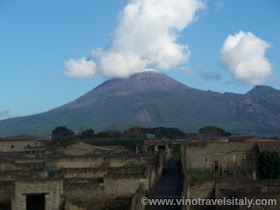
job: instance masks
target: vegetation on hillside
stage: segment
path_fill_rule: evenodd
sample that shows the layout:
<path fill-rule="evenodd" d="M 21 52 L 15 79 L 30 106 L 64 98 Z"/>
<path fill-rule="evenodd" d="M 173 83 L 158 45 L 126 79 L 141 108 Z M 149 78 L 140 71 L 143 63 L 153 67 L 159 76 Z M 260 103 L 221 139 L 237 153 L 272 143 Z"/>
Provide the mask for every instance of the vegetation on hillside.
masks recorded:
<path fill-rule="evenodd" d="M 280 179 L 280 153 L 275 151 L 271 152 L 271 151 L 266 150 L 262 152 L 261 151 L 258 162 L 258 169 L 257 173 L 259 178 L 262 179 Z"/>

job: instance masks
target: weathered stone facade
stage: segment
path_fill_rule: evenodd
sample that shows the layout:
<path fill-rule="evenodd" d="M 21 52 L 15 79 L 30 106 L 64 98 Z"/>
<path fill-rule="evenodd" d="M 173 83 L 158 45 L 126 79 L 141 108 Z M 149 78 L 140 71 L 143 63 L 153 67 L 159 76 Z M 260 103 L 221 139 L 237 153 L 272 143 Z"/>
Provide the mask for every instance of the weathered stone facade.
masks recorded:
<path fill-rule="evenodd" d="M 244 199 L 245 197 L 249 199 L 254 199 L 254 201 L 257 199 L 276 199 L 276 204 L 275 201 L 271 201 L 274 205 L 254 205 L 249 208 L 243 205 L 233 206 L 215 206 L 214 209 L 218 209 L 222 210 L 226 209 L 241 210 L 245 209 L 260 210 L 273 210 L 279 209 L 280 197 L 280 180 L 253 180 L 249 178 L 238 176 L 227 176 L 223 177 L 210 178 L 203 180 L 195 180 L 188 183 L 185 197 L 189 199 L 205 199 L 209 198 L 216 199 L 222 199 L 226 198 L 230 199 L 234 198 Z M 209 206 L 189 206 L 185 209 L 194 210 L 203 210 L 209 208 Z"/>
<path fill-rule="evenodd" d="M 29 151 L 29 152 L 34 150 L 34 151 L 39 149 L 40 151 L 40 147 L 44 145 L 43 144 L 37 141 L 35 137 L 31 136 L 19 136 L 17 137 L 10 137 L 0 138 L 0 152 L 22 152 Z"/>
<path fill-rule="evenodd" d="M 229 140 L 209 141 L 196 141 L 198 140 L 188 141 L 180 140 L 176 142 L 181 145 L 181 158 L 183 166 L 184 179 L 183 196 L 189 199 L 206 199 L 210 198 L 214 199 L 235 198 L 245 199 L 245 197 L 251 199 L 276 199 L 278 205 L 267 205 L 250 207 L 250 209 L 262 210 L 267 209 L 279 209 L 280 195 L 280 180 L 256 180 L 256 176 L 257 162 L 260 152 L 268 148 L 273 151 L 280 147 L 279 141 L 265 139 L 260 140 L 253 137 L 247 137 L 245 140 L 241 138 L 237 138 Z M 211 209 L 235 209 L 233 210 L 248 209 L 244 206 L 238 205 L 236 206 L 212 206 Z M 186 206 L 182 209 L 195 210 L 201 210 L 208 209 L 210 206 Z"/>
<path fill-rule="evenodd" d="M 232 172 L 244 172 L 256 169 L 256 161 L 258 153 L 258 150 L 256 142 L 224 142 L 198 142 L 192 143 L 182 144 L 181 148 L 185 156 L 185 169 L 190 172 L 199 171 L 205 171 L 221 173 Z"/>
<path fill-rule="evenodd" d="M 76 145 L 72 145 L 70 154 L 61 149 L 55 150 L 48 150 L 48 153 L 36 153 L 32 154 L 20 153 L 0 153 L 0 209 L 25 210 L 28 205 L 33 205 L 34 198 L 41 200 L 38 205 L 42 205 L 47 209 L 58 210 L 62 208 L 69 210 L 94 209 L 103 209 L 106 207 L 119 206 L 123 208 L 129 207 L 132 197 L 141 192 L 149 192 L 161 175 L 164 167 L 165 153 L 160 152 L 156 153 L 136 154 L 130 151 L 120 148 L 120 150 L 95 148 L 90 152 L 81 155 L 79 150 L 76 156 L 73 152 Z M 84 144 L 79 144 L 79 148 L 85 149 Z M 88 148 L 93 148 L 90 144 Z"/>
<path fill-rule="evenodd" d="M 16 180 L 15 183 L 15 194 L 13 199 L 12 200 L 12 209 L 18 210 L 22 209 L 22 210 L 26 209 L 27 204 L 26 206 L 27 196 L 30 195 L 36 195 L 40 194 L 44 196 L 45 196 L 45 209 L 59 209 L 59 208 L 61 204 L 61 197 L 63 194 L 63 190 L 62 181 L 60 180 L 46 179 L 47 180 L 41 179 L 37 180 Z"/>

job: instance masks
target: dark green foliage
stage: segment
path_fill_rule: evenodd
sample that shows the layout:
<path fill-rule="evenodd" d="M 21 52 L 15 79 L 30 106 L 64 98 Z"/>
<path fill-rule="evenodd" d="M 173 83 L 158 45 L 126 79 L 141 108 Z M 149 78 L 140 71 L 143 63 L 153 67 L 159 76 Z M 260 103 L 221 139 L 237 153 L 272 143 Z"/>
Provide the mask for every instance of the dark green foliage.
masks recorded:
<path fill-rule="evenodd" d="M 86 138 L 94 138 L 95 136 L 95 131 L 92 129 L 88 129 L 84 131 L 81 131 L 78 135 L 78 137 L 83 139 Z"/>
<path fill-rule="evenodd" d="M 180 130 L 176 128 L 157 127 L 155 128 L 153 128 L 149 129 L 150 133 L 154 133 L 155 134 L 157 138 L 161 139 L 161 138 L 165 137 L 169 139 L 174 139 L 183 138 L 187 135 L 185 133 Z"/>
<path fill-rule="evenodd" d="M 52 140 L 56 141 L 56 144 L 59 145 L 67 145 L 69 141 L 73 140 L 75 137 L 75 133 L 71 130 L 63 126 L 58 126 L 60 127 L 56 127 L 52 132 Z"/>
<path fill-rule="evenodd" d="M 167 139 L 172 139 L 185 138 L 186 136 L 186 134 L 182 131 L 176 128 L 157 127 L 153 128 L 148 128 L 135 127 L 128 129 L 123 132 L 124 136 L 133 137 L 145 136 L 148 134 L 155 134 L 155 135 L 157 139 L 161 139 L 164 137 Z"/>
<path fill-rule="evenodd" d="M 226 137 L 231 136 L 231 133 L 230 132 L 226 132 L 225 130 L 218 127 L 212 126 L 207 126 L 203 128 L 201 128 L 199 129 L 199 133 L 204 135 L 204 138 L 209 139 L 217 139 L 221 137 Z"/>
<path fill-rule="evenodd" d="M 75 133 L 69 129 L 63 126 L 58 126 L 60 127 L 56 127 L 52 132 L 52 140 L 56 140 L 66 138 L 73 138 L 75 135 Z"/>
<path fill-rule="evenodd" d="M 122 137 L 122 133 L 119 131 L 110 130 L 106 131 L 103 131 L 96 134 L 96 137 L 99 138 L 105 138 L 116 139 L 120 139 L 118 138 Z"/>
<path fill-rule="evenodd" d="M 261 179 L 280 179 L 280 156 L 279 152 L 273 151 L 273 152 L 265 150 L 266 151 L 261 152 L 258 162 L 258 177 Z"/>
<path fill-rule="evenodd" d="M 51 146 L 58 145 L 65 146 L 76 143 L 82 141 L 93 144 L 98 146 L 107 145 L 121 145 L 129 149 L 134 150 L 137 144 L 142 144 L 146 138 L 146 134 L 151 133 L 156 134 L 156 138 L 161 139 L 163 136 L 169 139 L 184 138 L 186 134 L 178 129 L 172 128 L 159 127 L 155 128 L 145 128 L 135 127 L 127 130 L 122 133 L 117 130 L 109 130 L 101 132 L 95 134 L 94 129 L 89 129 L 82 131 L 77 135 L 72 131 L 65 127 L 60 126 L 55 129 L 52 133 L 52 141 L 48 142 L 48 145 L 53 145 Z M 179 153 L 180 149 L 179 145 L 177 145 L 174 151 Z"/>
<path fill-rule="evenodd" d="M 96 134 L 96 137 L 99 138 L 104 138 L 109 137 L 107 132 L 103 131 L 105 132 L 100 132 Z"/>

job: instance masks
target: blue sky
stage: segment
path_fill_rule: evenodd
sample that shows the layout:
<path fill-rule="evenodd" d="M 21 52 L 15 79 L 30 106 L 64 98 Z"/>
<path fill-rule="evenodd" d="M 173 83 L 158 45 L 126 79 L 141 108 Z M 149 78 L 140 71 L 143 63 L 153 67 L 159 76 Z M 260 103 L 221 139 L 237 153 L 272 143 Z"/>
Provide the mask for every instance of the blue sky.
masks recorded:
<path fill-rule="evenodd" d="M 65 74 L 66 68 L 65 63 L 70 59 L 77 60 L 84 57 L 88 60 L 92 51 L 101 48 L 105 49 L 110 48 L 112 41 L 112 33 L 117 28 L 122 28 L 117 20 L 118 13 L 127 5 L 125 0 L 113 0 L 93 1 L 87 0 L 79 1 L 75 0 L 21 1 L 0 0 L 0 76 L 1 80 L 0 87 L 0 119 L 21 116 L 43 112 L 62 105 L 73 100 L 89 91 L 106 80 L 107 74 L 97 74 L 96 76 L 83 78 L 69 77 Z M 232 56 L 233 50 L 227 51 L 226 55 L 221 59 L 220 51 L 228 36 L 234 36 L 243 30 L 245 39 L 261 45 L 255 51 L 263 51 L 265 59 L 259 66 L 271 65 L 266 76 L 260 83 L 280 89 L 280 40 L 280 28 L 277 23 L 280 19 L 280 4 L 278 0 L 237 0 L 233 1 L 225 0 L 209 0 L 205 2 L 206 8 L 198 10 L 194 18 L 183 30 L 177 31 L 176 36 L 176 42 L 180 45 L 188 45 L 189 56 L 186 62 L 181 62 L 178 66 L 166 67 L 169 71 L 159 70 L 175 79 L 189 86 L 200 89 L 224 92 L 247 93 L 254 85 L 253 81 L 239 74 L 241 70 L 235 70 L 236 63 L 228 61 L 227 55 Z M 249 69 L 252 65 L 245 60 L 246 65 Z M 162 63 L 158 63 L 151 67 L 157 67 Z"/>

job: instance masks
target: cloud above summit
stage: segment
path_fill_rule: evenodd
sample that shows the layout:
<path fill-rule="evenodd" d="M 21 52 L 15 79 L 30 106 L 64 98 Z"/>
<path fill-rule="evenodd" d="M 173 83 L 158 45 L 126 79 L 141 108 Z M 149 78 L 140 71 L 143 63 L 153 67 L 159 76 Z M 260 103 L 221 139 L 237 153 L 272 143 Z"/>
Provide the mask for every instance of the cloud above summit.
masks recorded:
<path fill-rule="evenodd" d="M 90 77 L 94 75 L 96 66 L 95 62 L 90 60 L 86 60 L 86 58 L 84 57 L 80 58 L 82 59 L 76 60 L 71 59 L 66 62 L 65 61 L 65 66 L 67 69 L 67 71 L 65 73 L 66 76 L 71 77 Z"/>
<path fill-rule="evenodd" d="M 220 51 L 220 61 L 223 67 L 229 70 L 233 74 L 234 78 L 245 83 L 255 85 L 262 84 L 272 72 L 272 66 L 265 56 L 264 57 L 266 50 L 270 47 L 270 43 L 267 42 L 257 37 L 250 32 L 244 33 L 246 32 L 241 31 L 234 35 L 229 35 L 226 39 Z"/>
<path fill-rule="evenodd" d="M 134 73 L 140 72 L 144 69 L 152 67 L 163 70 L 168 70 L 173 68 L 188 61 L 190 54 L 187 44 L 179 44 L 177 40 L 179 33 L 191 23 L 196 20 L 196 12 L 207 7 L 201 0 L 128 0 L 127 4 L 119 14 L 117 18 L 117 25 L 111 35 L 112 39 L 111 45 L 106 48 L 100 48 L 92 51 L 89 57 L 76 60 L 71 59 L 64 63 L 66 68 L 64 75 L 71 77 L 90 77 L 94 76 L 117 77 L 126 77 Z"/>

